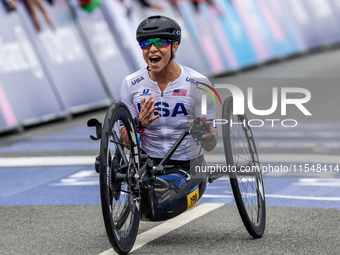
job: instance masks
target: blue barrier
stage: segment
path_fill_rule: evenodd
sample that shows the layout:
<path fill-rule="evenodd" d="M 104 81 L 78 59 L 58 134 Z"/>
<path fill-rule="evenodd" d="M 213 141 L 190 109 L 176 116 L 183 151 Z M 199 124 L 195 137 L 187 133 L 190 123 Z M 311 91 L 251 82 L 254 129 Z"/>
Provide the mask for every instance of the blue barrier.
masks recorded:
<path fill-rule="evenodd" d="M 326 0 L 320 0 L 312 1 L 304 0 L 304 5 L 305 3 L 306 9 L 310 14 L 311 19 L 310 20 L 313 27 L 318 36 L 319 41 L 316 44 L 316 46 L 327 46 L 335 43 L 340 41 L 340 30 L 335 18 L 334 17 L 331 4 Z"/>
<path fill-rule="evenodd" d="M 81 15 L 74 18 L 65 0 L 58 0 L 52 5 L 45 3 L 45 8 L 56 29 L 49 27 L 42 14 L 38 12 L 41 29 L 38 33 L 26 8 L 20 3 L 16 12 L 8 13 L 2 4 L 0 7 L 0 24 L 8 24 L 0 27 L 0 132 L 23 125 L 38 123 L 63 116 L 69 112 L 74 113 L 105 106 L 114 100 L 119 100 L 121 83 L 125 76 L 146 66 L 135 38 L 135 31 L 140 21 L 148 16 L 159 14 L 171 17 L 178 21 L 182 28 L 182 42 L 177 53 L 176 60 L 181 63 L 209 76 L 239 69 L 264 62 L 321 47 L 326 47 L 340 42 L 340 1 L 334 0 L 215 0 L 215 7 L 200 2 L 198 11 L 194 9 L 191 3 L 184 1 L 177 1 L 178 11 L 173 8 L 167 0 L 157 2 L 164 9 L 160 11 L 143 8 L 135 0 L 126 5 L 118 0 L 101 0 L 103 6 L 86 15 L 79 7 L 75 7 L 77 13 Z"/>
<path fill-rule="evenodd" d="M 282 53 L 281 48 L 279 51 L 272 33 L 268 25 L 269 25 L 262 14 L 257 4 L 257 1 L 251 0 L 233 0 L 232 2 L 240 17 L 254 48 L 258 58 L 259 63 L 267 61 L 276 58 L 280 57 L 286 54 L 284 50 Z"/>
<path fill-rule="evenodd" d="M 287 0 L 285 2 L 290 13 L 291 13 L 291 17 L 293 18 L 295 26 L 298 28 L 310 50 L 311 49 L 318 47 L 323 46 L 322 41 L 321 41 L 317 32 L 314 28 L 312 14 L 308 12 L 308 9 L 306 8 L 306 4 L 304 0 Z"/>
<path fill-rule="evenodd" d="M 257 0 L 256 2 L 261 14 L 262 14 L 264 20 L 267 25 L 271 35 L 271 40 L 270 44 L 272 45 L 272 49 L 274 58 L 285 57 L 293 53 L 295 49 L 291 46 L 291 39 L 284 29 L 278 17 L 266 0 Z"/>
<path fill-rule="evenodd" d="M 187 2 L 179 2 L 178 4 L 182 16 L 185 21 L 191 37 L 194 42 L 195 40 L 200 51 L 204 54 L 206 63 L 210 66 L 206 73 L 211 74 L 217 74 L 225 72 L 225 66 L 221 54 L 220 49 L 217 42 L 213 40 L 212 32 L 209 28 L 202 12 L 197 12 L 193 9 L 191 4 Z"/>
<path fill-rule="evenodd" d="M 283 28 L 285 33 L 289 38 L 290 45 L 292 54 L 300 53 L 304 52 L 308 50 L 308 48 L 304 40 L 302 35 L 295 25 L 285 3 L 283 1 L 279 0 L 267 0 L 267 4 L 279 21 Z"/>
<path fill-rule="evenodd" d="M 240 19 L 238 15 L 231 2 L 223 0 L 217 0 L 216 2 L 219 6 L 225 13 L 224 17 L 220 16 L 219 19 L 220 19 L 229 43 L 231 47 L 237 62 L 238 67 L 242 68 L 253 65 L 258 63 L 258 60 L 253 48 Z"/>
<path fill-rule="evenodd" d="M 64 0 L 54 1 L 53 6 L 46 4 L 45 8 L 51 19 L 54 24 L 55 30 L 51 29 L 44 21 L 44 17 L 40 16 L 42 30 L 39 34 L 34 27 L 28 12 L 19 7 L 18 13 L 24 28 L 30 38 L 31 42 L 40 54 L 43 64 L 47 69 L 50 76 L 50 83 L 54 85 L 67 111 L 72 113 L 76 113 L 101 107 L 108 105 L 110 101 L 105 91 L 93 65 L 89 57 L 86 49 L 77 29 L 73 18 L 69 8 Z"/>
<path fill-rule="evenodd" d="M 0 131 L 4 131 L 16 129 L 18 125 L 18 121 L 14 113 L 11 105 L 6 94 L 1 82 L 0 83 Z"/>
<path fill-rule="evenodd" d="M 113 33 L 104 17 L 101 9 L 99 7 L 89 14 L 78 6 L 73 6 L 75 17 L 79 24 L 79 29 L 84 38 L 84 43 L 88 43 L 88 46 L 90 54 L 105 87 L 107 91 L 114 100 L 120 100 L 120 95 L 121 85 L 124 78 L 132 72 L 134 71 L 124 57 L 125 54 L 118 46 L 117 40 L 114 38 Z"/>
<path fill-rule="evenodd" d="M 234 53 L 231 48 L 228 38 L 224 30 L 221 20 L 221 18 L 225 16 L 225 13 L 220 8 L 216 8 L 216 6 L 212 6 L 207 4 L 202 4 L 201 11 L 206 22 L 208 26 L 211 31 L 213 41 L 216 42 L 219 51 L 224 65 L 224 69 L 223 72 L 235 70 L 239 69 L 239 67 Z"/>
<path fill-rule="evenodd" d="M 2 3 L 0 6 L 0 24 L 6 24 L 6 26 L 0 26 L 0 107 L 1 111 L 0 130 L 8 129 L 13 126 L 35 124 L 57 118 L 62 115 L 62 109 L 60 105 L 53 89 L 49 84 L 44 67 L 40 62 L 36 53 L 20 21 L 17 13 L 7 13 Z"/>
<path fill-rule="evenodd" d="M 146 67 L 143 57 L 137 42 L 136 43 L 135 31 L 138 25 L 144 17 L 135 9 L 135 4 L 131 3 L 129 13 L 121 1 L 117 0 L 102 0 L 102 10 L 104 14 L 106 19 L 114 31 L 115 35 L 121 49 L 128 60 L 130 65 L 135 72 L 140 69 Z"/>
<path fill-rule="evenodd" d="M 10 130 L 14 129 L 13 125 L 8 125 L 5 120 L 3 116 L 2 115 L 2 111 L 1 109 L 0 118 L 0 130 L 10 129 Z"/>
<path fill-rule="evenodd" d="M 329 2 L 331 5 L 333 12 L 334 17 L 336 20 L 339 27 L 340 27 L 340 1 L 336 0 L 329 0 Z"/>

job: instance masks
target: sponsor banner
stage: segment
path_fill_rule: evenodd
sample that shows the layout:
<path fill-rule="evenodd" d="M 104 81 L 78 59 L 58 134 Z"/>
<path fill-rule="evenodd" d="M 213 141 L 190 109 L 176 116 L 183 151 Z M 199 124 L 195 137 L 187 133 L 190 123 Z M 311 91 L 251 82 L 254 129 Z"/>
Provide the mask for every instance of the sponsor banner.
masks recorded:
<path fill-rule="evenodd" d="M 234 6 L 242 21 L 244 28 L 245 28 L 254 48 L 260 63 L 276 58 L 281 57 L 287 55 L 290 51 L 289 46 L 287 43 L 287 39 L 276 19 L 272 14 L 264 1 L 260 4 L 258 1 L 250 0 L 233 0 L 232 2 Z"/>
<path fill-rule="evenodd" d="M 336 20 L 338 24 L 339 27 L 340 25 L 340 1 L 338 0 L 329 0 L 330 5 L 331 4 L 333 12 L 334 17 Z"/>
<path fill-rule="evenodd" d="M 133 68 L 128 65 L 128 63 L 124 57 L 126 54 L 118 46 L 117 42 L 112 33 L 108 24 L 103 15 L 102 11 L 99 7 L 89 14 L 77 6 L 73 6 L 76 8 L 76 17 L 79 22 L 81 31 L 83 32 L 92 54 L 94 61 L 98 68 L 98 70 L 101 74 L 105 85 L 111 96 L 115 100 L 120 100 L 120 91 L 123 79 L 128 75 L 133 72 Z M 137 43 L 134 47 L 138 47 Z"/>
<path fill-rule="evenodd" d="M 322 24 L 316 24 L 315 18 L 313 13 L 311 7 L 307 1 L 303 0 L 288 0 L 283 2 L 287 7 L 294 21 L 295 25 L 300 31 L 303 36 L 305 41 L 310 49 L 322 46 L 324 45 L 325 38 L 322 38 L 322 34 L 319 33 L 318 27 L 323 26 L 324 22 L 321 21 Z M 328 14 L 321 19 L 327 20 L 326 16 L 330 15 Z M 311 1 L 314 2 L 319 2 L 319 0 Z M 314 14 L 318 11 L 313 10 Z"/>
<path fill-rule="evenodd" d="M 2 115 L 0 122 L 0 129 L 7 127 L 16 126 L 20 124 L 34 124 L 56 118 L 61 114 L 61 107 L 48 80 L 44 69 L 40 62 L 25 30 L 21 25 L 17 12 L 8 13 L 2 4 L 0 6 L 0 24 L 8 24 L 5 26 L 0 26 L 0 115 Z"/>
<path fill-rule="evenodd" d="M 220 48 L 217 41 L 215 40 L 208 22 L 204 16 L 203 10 L 195 10 L 190 2 L 178 2 L 178 6 L 181 14 L 186 23 L 188 29 L 190 33 L 191 38 L 195 41 L 200 49 L 203 53 L 210 68 L 209 72 L 213 74 L 219 74 L 225 72 L 227 67 L 225 66 Z"/>
<path fill-rule="evenodd" d="M 239 65 L 238 64 L 234 53 L 229 42 L 228 36 L 227 37 L 220 19 L 226 15 L 219 6 L 220 5 L 214 4 L 215 5 L 204 3 L 201 8 L 201 10 L 207 23 L 210 28 L 212 33 L 213 39 L 216 43 L 225 67 L 225 71 L 237 70 Z"/>
<path fill-rule="evenodd" d="M 180 45 L 176 54 L 176 62 L 183 65 L 191 68 L 199 72 L 208 75 L 209 66 L 207 62 L 205 61 L 205 57 L 197 44 L 190 35 L 190 33 L 184 20 L 181 15 L 169 2 L 165 1 L 160 1 L 156 3 L 163 9 L 161 10 L 157 10 L 150 8 L 138 8 L 144 19 L 150 16 L 159 15 L 163 15 L 173 19 L 177 21 L 181 28 L 181 41 Z"/>
<path fill-rule="evenodd" d="M 320 38 L 319 45 L 326 45 L 333 44 L 340 41 L 340 30 L 335 18 L 332 10 L 332 6 L 328 0 L 304 0 L 306 8 L 310 14 L 311 19 L 311 23 L 318 36 Z"/>
<path fill-rule="evenodd" d="M 108 0 L 102 0 L 102 10 L 105 17 L 107 21 L 114 31 L 115 37 L 121 48 L 124 52 L 125 58 L 130 61 L 130 65 L 131 65 L 134 71 L 147 67 L 145 62 L 141 51 L 136 40 L 136 30 L 139 24 L 143 18 L 137 9 L 135 3 L 132 1 Z"/>
<path fill-rule="evenodd" d="M 236 11 L 231 2 L 222 0 L 216 0 L 215 2 L 224 14 L 225 15 L 219 15 L 218 17 L 223 27 L 224 32 L 228 40 L 223 41 L 222 43 L 230 44 L 232 50 L 236 59 L 237 68 L 241 68 L 256 64 L 257 64 L 258 60 L 250 41 L 248 36 Z"/>
<path fill-rule="evenodd" d="M 108 105 L 110 101 L 107 96 L 100 80 L 90 59 L 85 46 L 83 40 L 78 32 L 69 8 L 64 0 L 54 1 L 53 5 L 49 5 L 46 1 L 42 3 L 46 13 L 45 18 L 38 9 L 37 12 L 38 25 L 34 23 L 28 11 L 21 8 L 18 9 L 19 16 L 22 22 L 24 28 L 40 55 L 44 64 L 48 70 L 51 80 L 55 86 L 67 110 L 76 113 Z M 40 26 L 40 32 L 37 31 Z"/>
<path fill-rule="evenodd" d="M 303 36 L 298 28 L 296 27 L 287 7 L 281 0 L 265 0 L 268 5 L 274 16 L 278 19 L 284 30 L 284 33 L 288 36 L 290 40 L 291 52 L 294 53 L 304 52 L 308 50 L 308 48 Z"/>
<path fill-rule="evenodd" d="M 6 123 L 4 118 L 3 117 L 1 111 L 0 114 L 0 133 L 3 129 L 4 130 L 9 127 L 6 126 L 8 126 L 7 123 Z"/>
<path fill-rule="evenodd" d="M 274 51 L 277 57 L 283 57 L 288 55 L 295 51 L 291 43 L 291 39 L 287 32 L 285 31 L 283 26 L 275 12 L 271 9 L 271 5 L 265 0 L 257 0 L 256 3 L 264 19 L 264 20 L 268 27 L 272 37 L 272 41 L 271 43 Z M 274 3 L 272 0 L 272 4 Z"/>
<path fill-rule="evenodd" d="M 18 123 L 17 117 L 15 115 L 13 111 L 13 109 L 9 101 L 6 93 L 0 81 L 0 130 L 4 130 L 13 127 L 15 127 Z"/>

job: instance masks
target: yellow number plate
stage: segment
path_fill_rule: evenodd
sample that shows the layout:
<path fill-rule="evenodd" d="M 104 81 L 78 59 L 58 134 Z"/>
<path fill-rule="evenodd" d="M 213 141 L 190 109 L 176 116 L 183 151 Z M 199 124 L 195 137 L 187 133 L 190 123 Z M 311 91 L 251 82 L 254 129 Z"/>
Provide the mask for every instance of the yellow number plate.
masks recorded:
<path fill-rule="evenodd" d="M 187 209 L 188 209 L 193 206 L 195 205 L 199 198 L 199 188 L 197 184 L 196 186 L 187 193 Z"/>

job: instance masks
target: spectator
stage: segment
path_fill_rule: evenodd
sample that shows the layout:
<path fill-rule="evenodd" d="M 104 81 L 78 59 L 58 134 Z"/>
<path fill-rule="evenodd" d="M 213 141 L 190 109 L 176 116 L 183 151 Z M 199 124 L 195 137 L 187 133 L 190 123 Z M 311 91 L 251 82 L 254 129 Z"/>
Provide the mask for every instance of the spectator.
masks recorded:
<path fill-rule="evenodd" d="M 4 1 L 6 5 L 8 10 L 11 11 L 16 11 L 17 4 L 17 0 L 4 0 Z"/>
<path fill-rule="evenodd" d="M 44 5 L 43 0 L 24 0 L 24 1 L 27 6 L 31 16 L 33 22 L 35 27 L 39 33 L 42 30 L 40 22 L 37 15 L 37 9 L 39 9 L 43 15 L 45 20 L 50 27 L 50 28 L 54 30 L 54 26 L 51 19 L 48 14 L 46 10 Z"/>
<path fill-rule="evenodd" d="M 136 1 L 138 2 L 144 7 L 145 7 L 160 11 L 162 10 L 161 6 L 158 6 L 160 5 L 154 3 L 150 3 L 146 0 L 140 0 Z M 126 15 L 129 16 L 131 15 L 132 9 L 131 5 L 131 1 L 122 0 L 118 0 L 125 6 L 126 10 Z"/>

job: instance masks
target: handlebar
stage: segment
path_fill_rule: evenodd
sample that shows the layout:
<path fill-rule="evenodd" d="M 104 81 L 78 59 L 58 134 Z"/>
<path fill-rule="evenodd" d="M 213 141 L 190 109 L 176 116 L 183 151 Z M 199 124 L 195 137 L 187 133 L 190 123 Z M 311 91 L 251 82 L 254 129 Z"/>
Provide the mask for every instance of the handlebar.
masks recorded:
<path fill-rule="evenodd" d="M 197 117 L 198 118 L 194 119 L 194 124 L 191 124 L 191 126 L 190 130 L 184 130 L 180 137 L 179 137 L 171 148 L 168 152 L 157 166 L 151 165 L 150 166 L 151 171 L 154 175 L 154 173 L 160 174 L 164 174 L 164 167 L 174 153 L 175 151 L 183 140 L 188 134 L 192 135 L 194 141 L 198 143 L 200 141 L 210 141 L 214 140 L 214 135 L 208 138 L 202 138 L 202 134 L 203 135 L 210 131 L 209 130 L 207 126 L 203 120 L 201 118 Z"/>
<path fill-rule="evenodd" d="M 209 129 L 203 120 L 199 117 L 198 117 L 194 119 L 194 124 L 191 124 L 191 127 L 189 132 L 195 142 L 202 141 L 210 141 L 214 140 L 214 135 L 208 138 L 202 138 L 203 135 L 209 132 Z"/>

